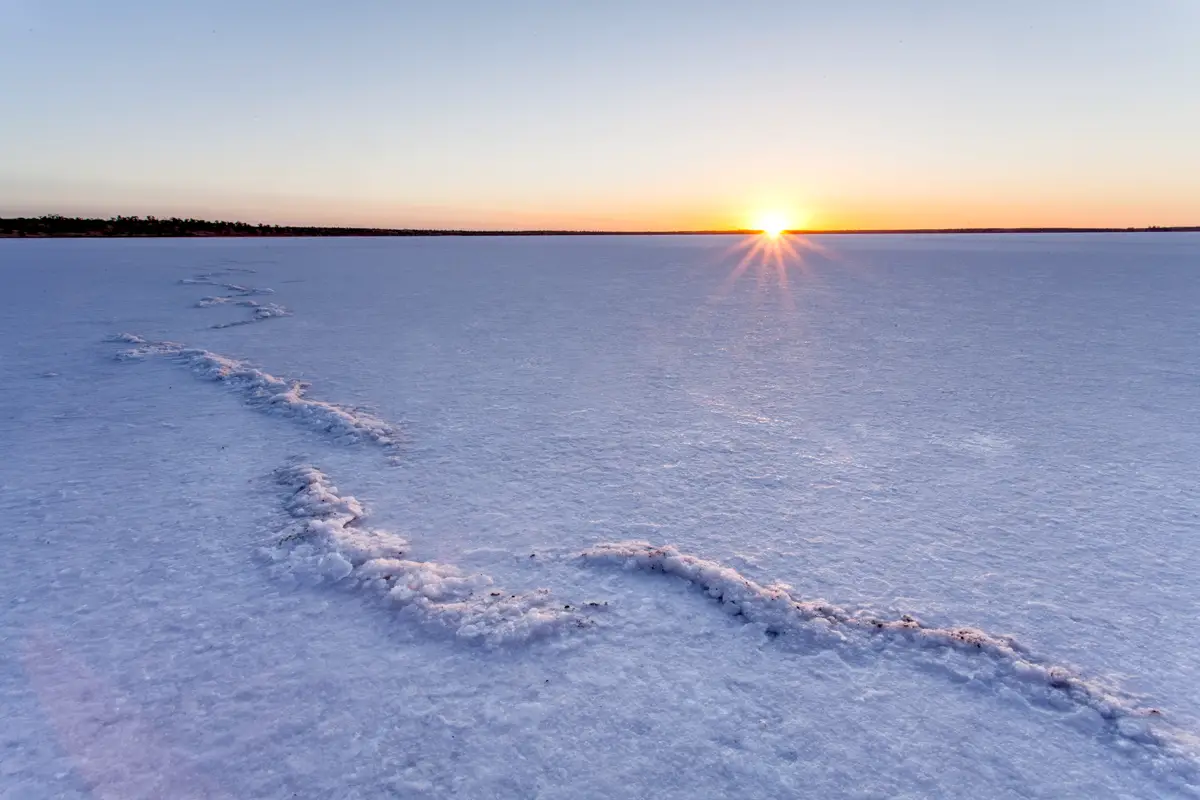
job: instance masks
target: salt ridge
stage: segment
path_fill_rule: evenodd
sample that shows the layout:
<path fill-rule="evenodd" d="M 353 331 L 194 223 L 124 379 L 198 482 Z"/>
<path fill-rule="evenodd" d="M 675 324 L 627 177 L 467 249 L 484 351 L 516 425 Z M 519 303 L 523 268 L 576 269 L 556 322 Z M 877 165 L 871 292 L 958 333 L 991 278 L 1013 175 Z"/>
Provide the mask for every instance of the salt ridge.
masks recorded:
<path fill-rule="evenodd" d="M 205 308 L 229 304 L 252 309 L 252 315 L 249 319 L 211 325 L 215 329 L 231 328 L 281 317 L 290 316 L 292 312 L 284 306 L 273 303 L 264 304 L 250 298 L 257 295 L 267 295 L 274 294 L 274 290 L 269 288 L 244 286 L 219 280 L 219 276 L 235 272 L 253 272 L 253 270 L 232 268 L 225 268 L 199 274 L 193 278 L 181 279 L 179 284 L 213 286 L 221 288 L 234 293 L 230 295 L 207 296 L 200 298 L 194 305 L 198 308 Z"/>
<path fill-rule="evenodd" d="M 405 559 L 410 544 L 399 536 L 366 526 L 366 510 L 354 496 L 343 496 L 324 473 L 308 464 L 295 464 L 277 470 L 276 481 L 290 492 L 283 505 L 295 521 L 264 554 L 278 573 L 308 575 L 382 595 L 391 603 L 425 623 L 448 630 L 457 637 L 493 645 L 525 642 L 567 629 L 587 627 L 591 622 L 571 606 L 555 602 L 547 589 L 514 594 L 494 586 L 490 576 L 465 573 L 452 565 Z"/>
<path fill-rule="evenodd" d="M 115 357 L 123 361 L 136 361 L 152 356 L 164 356 L 188 367 L 201 377 L 224 384 L 240 393 L 250 406 L 265 412 L 294 419 L 312 429 L 330 434 L 336 439 L 349 443 L 368 442 L 394 451 L 401 444 L 401 434 L 397 427 L 368 412 L 324 401 L 314 400 L 304 395 L 309 385 L 302 382 L 285 380 L 252 366 L 245 361 L 173 342 L 148 340 L 135 334 L 122 333 L 110 340 L 135 345 L 117 353 Z"/>
<path fill-rule="evenodd" d="M 1200 775 L 1200 748 L 1192 735 L 1169 727 L 1158 709 L 1141 707 L 1135 699 L 1094 679 L 1084 678 L 1069 667 L 1053 664 L 1033 655 L 1011 637 L 995 635 L 970 627 L 942 628 L 928 626 L 909 615 L 890 620 L 861 611 L 855 612 L 821 600 L 798 600 L 784 584 L 762 585 L 721 564 L 683 553 L 673 546 L 656 546 L 642 540 L 598 544 L 580 553 L 583 563 L 608 565 L 678 577 L 695 585 L 732 615 L 762 626 L 768 636 L 788 635 L 806 638 L 826 647 L 851 647 L 873 643 L 914 653 L 949 650 L 986 660 L 991 669 L 990 675 L 970 674 L 970 679 L 1015 691 L 1033 704 L 1064 711 L 1094 711 L 1108 735 L 1138 747 L 1172 778 L 1185 782 L 1195 792 Z"/>
<path fill-rule="evenodd" d="M 235 327 L 287 316 L 291 316 L 291 311 L 285 307 L 274 303 L 262 304 L 253 300 L 244 300 L 233 303 L 236 305 L 252 309 L 252 316 L 248 319 L 216 324 L 209 327 L 216 329 Z"/>

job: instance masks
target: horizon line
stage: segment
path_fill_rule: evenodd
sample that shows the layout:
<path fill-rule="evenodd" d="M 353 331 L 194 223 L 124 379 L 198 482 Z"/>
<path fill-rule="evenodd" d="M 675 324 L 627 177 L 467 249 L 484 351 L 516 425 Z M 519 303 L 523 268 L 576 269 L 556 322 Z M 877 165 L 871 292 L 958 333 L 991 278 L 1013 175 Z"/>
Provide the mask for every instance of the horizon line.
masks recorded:
<path fill-rule="evenodd" d="M 655 229 L 635 230 L 551 228 L 505 229 L 473 228 L 399 228 L 367 226 L 321 225 L 286 225 L 177 217 L 161 218 L 153 216 L 75 217 L 51 214 L 35 217 L 0 217 L 0 238 L 125 238 L 260 237 L 345 236 L 349 237 L 390 236 L 632 236 L 759 235 L 763 230 L 752 228 L 692 229 Z M 1170 226 L 978 226 L 960 227 L 787 229 L 779 232 L 788 235 L 864 235 L 1077 233 L 1200 232 L 1200 225 Z M 130 229 L 121 232 L 116 227 Z"/>

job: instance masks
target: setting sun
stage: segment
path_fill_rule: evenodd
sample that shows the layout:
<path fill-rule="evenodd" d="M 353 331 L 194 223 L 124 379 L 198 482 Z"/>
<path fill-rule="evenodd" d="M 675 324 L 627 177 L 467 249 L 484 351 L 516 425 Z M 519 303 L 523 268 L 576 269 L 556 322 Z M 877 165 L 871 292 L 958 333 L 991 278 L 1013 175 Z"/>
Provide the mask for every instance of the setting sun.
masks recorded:
<path fill-rule="evenodd" d="M 779 237 L 789 229 L 789 222 L 783 214 L 776 212 L 764 214 L 757 218 L 754 225 L 756 229 L 761 230 L 763 234 L 772 239 Z"/>

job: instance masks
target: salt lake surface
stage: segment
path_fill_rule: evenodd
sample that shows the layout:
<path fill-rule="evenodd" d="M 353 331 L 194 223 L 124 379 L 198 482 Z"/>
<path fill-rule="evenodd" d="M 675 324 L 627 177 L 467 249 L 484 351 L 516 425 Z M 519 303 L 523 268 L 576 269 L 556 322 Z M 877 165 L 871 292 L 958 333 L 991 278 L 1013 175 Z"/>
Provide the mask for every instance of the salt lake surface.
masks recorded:
<path fill-rule="evenodd" d="M 1200 493 L 1200 236 L 1185 234 L 812 237 L 785 266 L 740 262 L 736 237 L 0 241 L 0 701 L 0 797 L 347 797 L 595 798 L 1190 797 L 1200 792 Z"/>

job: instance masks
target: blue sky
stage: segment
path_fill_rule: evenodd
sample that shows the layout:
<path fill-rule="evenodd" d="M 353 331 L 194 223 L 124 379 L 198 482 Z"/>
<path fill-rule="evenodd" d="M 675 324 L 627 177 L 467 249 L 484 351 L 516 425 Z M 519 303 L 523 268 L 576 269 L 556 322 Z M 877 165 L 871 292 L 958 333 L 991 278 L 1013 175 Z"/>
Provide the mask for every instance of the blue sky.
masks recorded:
<path fill-rule="evenodd" d="M 0 213 L 174 214 L 287 222 L 494 227 L 729 227 L 749 225 L 761 212 L 780 209 L 799 226 L 851 226 L 1200 224 L 1200 45 L 1200 1 L 1032 3 L 892 2 L 834 4 L 793 2 L 177 3 L 0 0 Z"/>

